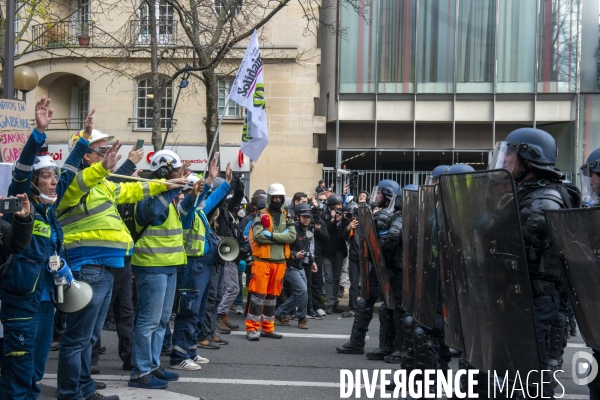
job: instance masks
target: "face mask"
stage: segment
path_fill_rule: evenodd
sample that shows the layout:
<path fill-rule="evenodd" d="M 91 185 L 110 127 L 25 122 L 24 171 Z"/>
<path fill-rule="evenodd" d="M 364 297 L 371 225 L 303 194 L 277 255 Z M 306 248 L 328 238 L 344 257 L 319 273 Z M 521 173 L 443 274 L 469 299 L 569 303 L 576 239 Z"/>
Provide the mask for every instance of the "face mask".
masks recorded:
<path fill-rule="evenodd" d="M 57 198 L 57 194 L 47 195 L 42 192 L 41 191 L 36 185 L 32 183 L 33 186 L 38 190 L 39 194 L 38 196 L 40 203 L 47 205 L 56 203 Z"/>
<path fill-rule="evenodd" d="M 240 219 L 244 218 L 246 215 L 245 211 L 242 209 L 240 209 L 237 214 Z"/>

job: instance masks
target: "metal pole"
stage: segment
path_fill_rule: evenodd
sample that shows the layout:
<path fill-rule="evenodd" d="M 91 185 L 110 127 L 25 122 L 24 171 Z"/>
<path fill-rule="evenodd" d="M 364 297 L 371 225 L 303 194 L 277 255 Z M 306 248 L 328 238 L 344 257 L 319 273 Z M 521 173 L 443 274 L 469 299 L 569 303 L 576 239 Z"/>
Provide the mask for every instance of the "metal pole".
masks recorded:
<path fill-rule="evenodd" d="M 6 7 L 5 42 L 5 50 L 3 70 L 3 93 L 2 98 L 7 99 L 14 99 L 14 38 L 15 0 L 6 0 Z"/>
<path fill-rule="evenodd" d="M 169 132 L 172 125 L 174 116 L 181 90 L 183 88 L 187 87 L 188 83 L 189 76 L 189 72 L 187 72 L 182 75 L 182 78 L 178 88 L 178 91 L 173 107 L 165 135 L 161 149 L 161 150 L 165 148 L 166 143 Z M 185 69 L 189 69 L 189 65 L 185 67 L 187 68 Z"/>
<path fill-rule="evenodd" d="M 202 177 L 206 180 L 206 174 L 211 158 L 219 133 L 222 122 L 230 99 L 230 95 L 228 94 L 224 104 L 225 106 L 220 118 L 210 150 L 207 155 L 207 162 L 205 165 L 204 171 Z M 198 201 L 200 196 L 197 196 L 194 205 L 194 209 L 196 209 Z"/>

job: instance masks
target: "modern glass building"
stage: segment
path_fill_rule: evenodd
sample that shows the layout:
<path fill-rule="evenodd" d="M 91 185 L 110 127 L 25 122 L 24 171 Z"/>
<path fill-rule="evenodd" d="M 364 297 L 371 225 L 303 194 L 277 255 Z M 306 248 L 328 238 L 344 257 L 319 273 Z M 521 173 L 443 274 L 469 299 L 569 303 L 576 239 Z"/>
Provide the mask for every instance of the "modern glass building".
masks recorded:
<path fill-rule="evenodd" d="M 321 162 L 328 167 L 344 165 L 351 169 L 427 171 L 439 164 L 468 163 L 479 169 L 485 168 L 495 142 L 503 140 L 512 130 L 527 125 L 547 130 L 555 137 L 559 148 L 559 168 L 566 172 L 575 172 L 589 152 L 600 146 L 599 126 L 600 102 L 598 75 L 599 0 L 361 0 L 358 12 L 343 1 L 324 1 L 324 17 L 338 22 L 338 36 L 324 33 L 319 37 L 322 59 L 319 75 L 321 97 L 317 104 L 317 113 L 327 118 L 327 133 L 316 137 Z"/>

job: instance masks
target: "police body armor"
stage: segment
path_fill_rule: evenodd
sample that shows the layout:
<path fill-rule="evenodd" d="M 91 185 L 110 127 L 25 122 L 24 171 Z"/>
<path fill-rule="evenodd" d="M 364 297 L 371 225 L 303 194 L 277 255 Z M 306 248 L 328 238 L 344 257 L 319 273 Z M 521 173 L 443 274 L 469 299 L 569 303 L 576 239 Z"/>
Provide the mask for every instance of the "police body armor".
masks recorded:
<path fill-rule="evenodd" d="M 553 210 L 566 208 L 567 204 L 561 192 L 560 184 L 543 180 L 528 180 L 516 189 L 519 210 L 530 278 L 533 296 L 548 295 L 556 292 L 561 280 L 560 266 L 557 255 L 552 246 L 550 235 L 544 216 L 545 210 Z"/>
<path fill-rule="evenodd" d="M 476 368 L 483 371 L 508 371 L 508 379 L 514 379 L 517 373 L 525 377 L 530 370 L 542 370 L 534 321 L 532 301 L 522 236 L 512 177 L 507 170 L 492 170 L 440 176 L 440 188 L 448 237 L 448 244 L 455 281 L 464 345 L 467 350 L 467 361 Z"/>

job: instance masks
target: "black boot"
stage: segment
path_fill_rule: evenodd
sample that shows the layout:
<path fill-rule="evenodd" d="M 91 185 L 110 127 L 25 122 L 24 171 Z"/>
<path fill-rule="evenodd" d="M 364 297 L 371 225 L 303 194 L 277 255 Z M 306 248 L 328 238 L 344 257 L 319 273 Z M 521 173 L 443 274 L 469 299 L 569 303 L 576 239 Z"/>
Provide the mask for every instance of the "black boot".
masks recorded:
<path fill-rule="evenodd" d="M 341 354 L 364 354 L 365 337 L 368 330 L 368 326 L 372 318 L 372 309 L 363 298 L 358 303 L 357 311 L 353 323 L 350 341 L 341 346 L 336 348 L 336 351 Z"/>
<path fill-rule="evenodd" d="M 393 330 L 392 321 L 393 311 L 388 308 L 384 303 L 379 310 L 379 319 L 380 323 L 379 336 L 379 347 L 373 351 L 366 354 L 366 357 L 370 360 L 383 360 L 385 356 L 390 355 L 392 351 L 391 349 L 391 345 L 388 331 L 391 327 Z"/>
<path fill-rule="evenodd" d="M 412 316 L 408 314 L 406 314 L 403 320 L 403 349 L 402 347 L 403 358 L 401 364 L 401 368 L 407 371 L 407 374 L 414 369 L 415 355 L 413 341 L 413 336 L 414 320 Z"/>

